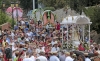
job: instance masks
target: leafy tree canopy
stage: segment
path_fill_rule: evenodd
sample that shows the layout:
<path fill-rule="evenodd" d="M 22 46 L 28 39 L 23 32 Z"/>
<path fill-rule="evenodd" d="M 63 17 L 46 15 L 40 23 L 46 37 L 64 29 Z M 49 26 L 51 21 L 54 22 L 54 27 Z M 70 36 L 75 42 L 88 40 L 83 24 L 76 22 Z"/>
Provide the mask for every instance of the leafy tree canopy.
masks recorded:
<path fill-rule="evenodd" d="M 33 5 L 33 0 L 18 0 L 20 1 L 20 5 L 23 9 L 28 10 L 28 9 L 32 9 Z"/>
<path fill-rule="evenodd" d="M 39 3 L 43 3 L 46 7 L 50 7 L 59 8 L 63 8 L 66 4 L 66 0 L 39 0 Z"/>
<path fill-rule="evenodd" d="M 100 7 L 98 6 L 91 6 L 93 7 L 85 8 L 84 10 L 85 14 L 89 17 L 90 17 L 91 21 L 92 21 L 91 28 L 92 30 L 96 30 L 99 34 L 100 32 Z"/>

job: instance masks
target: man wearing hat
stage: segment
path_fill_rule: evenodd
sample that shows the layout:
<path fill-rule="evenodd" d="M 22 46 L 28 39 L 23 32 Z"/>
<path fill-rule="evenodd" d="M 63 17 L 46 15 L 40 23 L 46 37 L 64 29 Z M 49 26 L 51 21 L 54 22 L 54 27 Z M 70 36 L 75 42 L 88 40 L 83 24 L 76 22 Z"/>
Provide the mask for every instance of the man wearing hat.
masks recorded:
<path fill-rule="evenodd" d="M 49 60 L 50 61 L 60 61 L 58 57 L 57 56 L 57 51 L 51 51 L 51 55 L 52 54 Z"/>
<path fill-rule="evenodd" d="M 88 53 L 84 53 L 85 57 L 85 61 L 91 61 L 88 55 Z"/>
<path fill-rule="evenodd" d="M 35 52 L 40 53 L 40 51 L 46 52 L 45 51 L 45 50 L 41 44 L 38 46 L 40 47 L 35 50 L 37 51 Z"/>
<path fill-rule="evenodd" d="M 63 51 L 61 51 L 61 55 L 59 57 L 60 61 L 65 61 L 66 56 L 65 58 L 65 52 Z"/>
<path fill-rule="evenodd" d="M 69 52 L 66 52 L 66 57 L 65 61 L 73 61 L 73 59 L 71 57 Z"/>
<path fill-rule="evenodd" d="M 26 52 L 26 57 L 22 60 L 25 61 L 34 61 L 28 56 L 30 56 L 29 52 Z"/>
<path fill-rule="evenodd" d="M 44 55 L 46 54 L 42 51 L 40 51 L 39 55 L 41 56 L 37 57 L 36 61 L 38 59 L 40 61 L 47 61 L 47 59 Z"/>
<path fill-rule="evenodd" d="M 57 42 L 55 42 L 54 47 L 52 47 L 51 51 L 55 51 L 59 52 L 60 50 L 60 49 L 57 44 Z"/>

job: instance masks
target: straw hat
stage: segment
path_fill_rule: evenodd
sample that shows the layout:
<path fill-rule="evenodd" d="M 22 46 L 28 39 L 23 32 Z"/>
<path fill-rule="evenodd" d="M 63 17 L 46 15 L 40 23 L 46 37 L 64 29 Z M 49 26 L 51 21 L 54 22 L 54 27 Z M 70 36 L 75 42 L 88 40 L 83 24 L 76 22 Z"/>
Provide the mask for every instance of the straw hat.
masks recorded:
<path fill-rule="evenodd" d="M 67 55 L 70 55 L 70 53 L 68 52 L 64 53 Z"/>
<path fill-rule="evenodd" d="M 95 42 L 92 44 L 97 44 Z"/>
<path fill-rule="evenodd" d="M 12 43 L 8 44 L 11 46 L 12 46 Z"/>
<path fill-rule="evenodd" d="M 51 51 L 51 54 L 57 54 L 57 51 Z"/>
<path fill-rule="evenodd" d="M 15 51 L 15 54 L 19 54 L 19 51 Z"/>
<path fill-rule="evenodd" d="M 33 48 L 36 48 L 36 45 L 33 45 Z"/>
<path fill-rule="evenodd" d="M 92 44 L 91 47 L 94 47 Z"/>
<path fill-rule="evenodd" d="M 52 44 L 50 43 L 47 44 L 48 46 Z"/>
<path fill-rule="evenodd" d="M 57 44 L 57 40 L 56 42 L 55 40 L 54 45 Z"/>
<path fill-rule="evenodd" d="M 84 53 L 85 56 L 88 56 L 88 53 Z"/>
<path fill-rule="evenodd" d="M 40 47 L 42 47 L 41 43 L 39 46 Z"/>
<path fill-rule="evenodd" d="M 57 39 L 58 37 L 55 36 L 53 39 Z"/>
<path fill-rule="evenodd" d="M 71 55 L 74 56 L 76 56 L 76 54 Z"/>

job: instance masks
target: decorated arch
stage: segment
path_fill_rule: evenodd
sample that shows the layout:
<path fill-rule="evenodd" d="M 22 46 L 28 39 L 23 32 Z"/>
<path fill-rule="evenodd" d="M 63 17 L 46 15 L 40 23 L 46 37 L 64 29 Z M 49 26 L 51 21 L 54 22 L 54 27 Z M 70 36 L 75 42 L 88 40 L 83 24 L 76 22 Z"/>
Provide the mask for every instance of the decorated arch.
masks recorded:
<path fill-rule="evenodd" d="M 54 15 L 52 11 L 50 10 L 45 10 L 42 15 L 43 23 L 43 24 L 45 27 L 48 23 L 52 25 L 52 26 L 56 25 L 54 24 L 55 20 Z"/>

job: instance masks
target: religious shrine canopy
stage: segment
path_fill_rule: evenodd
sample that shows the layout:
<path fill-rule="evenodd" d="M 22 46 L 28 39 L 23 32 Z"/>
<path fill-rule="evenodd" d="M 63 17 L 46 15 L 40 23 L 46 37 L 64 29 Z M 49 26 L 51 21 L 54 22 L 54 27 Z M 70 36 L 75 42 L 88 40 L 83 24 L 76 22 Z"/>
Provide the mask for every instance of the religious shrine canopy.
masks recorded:
<path fill-rule="evenodd" d="M 55 18 L 53 12 L 50 10 L 45 10 L 42 15 L 43 23 L 44 27 L 45 26 L 49 23 L 53 25 L 54 27 L 55 25 Z"/>
<path fill-rule="evenodd" d="M 93 22 L 90 22 L 90 19 L 84 15 L 79 15 L 81 16 L 68 16 L 64 18 L 63 19 L 61 23 L 62 24 L 91 24 Z"/>

